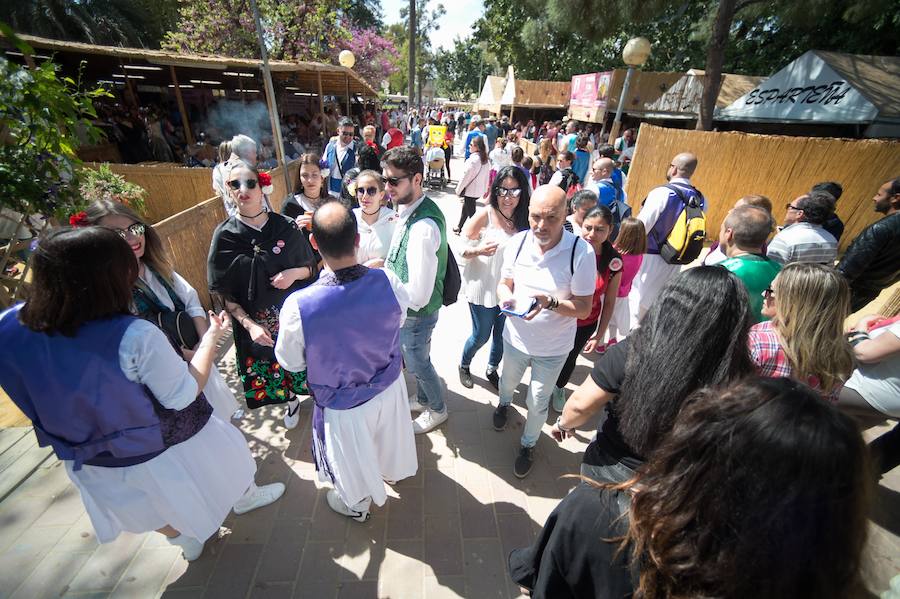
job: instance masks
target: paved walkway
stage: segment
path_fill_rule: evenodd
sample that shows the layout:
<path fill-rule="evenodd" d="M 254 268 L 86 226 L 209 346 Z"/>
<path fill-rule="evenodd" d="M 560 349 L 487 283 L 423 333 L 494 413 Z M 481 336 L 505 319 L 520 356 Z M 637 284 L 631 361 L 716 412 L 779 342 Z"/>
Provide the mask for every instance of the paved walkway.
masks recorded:
<path fill-rule="evenodd" d="M 463 342 L 471 330 L 465 301 L 442 310 L 432 349 L 434 364 L 448 383 L 450 419 L 442 428 L 416 439 L 420 470 L 415 477 L 397 484 L 384 508 L 375 508 L 371 520 L 363 525 L 334 514 L 325 504 L 325 490 L 316 481 L 310 450 L 310 406 L 304 403 L 300 427 L 286 434 L 280 423 L 281 409 L 263 408 L 244 418 L 240 425 L 259 464 L 258 483 L 280 480 L 288 485 L 285 496 L 274 505 L 226 521 L 219 537 L 208 542 L 203 557 L 189 565 L 159 534 L 123 535 L 112 544 L 98 545 L 79 498 L 59 462 L 50 459 L 0 503 L 0 598 L 35 599 L 46 597 L 276 598 L 465 597 L 473 599 L 519 597 L 519 592 L 506 576 L 505 557 L 511 549 L 530 543 L 552 509 L 576 482 L 560 476 L 575 473 L 591 431 L 587 428 L 560 446 L 549 437 L 547 426 L 538 444 L 535 469 L 525 481 L 514 478 L 512 468 L 524 419 L 524 385 L 515 398 L 516 411 L 506 431 L 497 434 L 490 426 L 491 403 L 497 401 L 483 378 L 487 349 L 480 351 L 472 366 L 477 388 L 467 391 L 457 382 L 456 367 Z M 890 577 L 900 572 L 900 472 L 894 471 L 879 488 L 867 564 L 867 580 L 872 590 L 885 590 Z M 460 204 L 452 195 L 436 194 L 452 225 Z M 581 357 L 572 381 L 582 382 L 591 362 Z M 235 388 L 232 352 L 222 368 Z M 0 462 L 16 459 L 2 452 Z M 456 160 L 454 176 L 463 166 Z"/>

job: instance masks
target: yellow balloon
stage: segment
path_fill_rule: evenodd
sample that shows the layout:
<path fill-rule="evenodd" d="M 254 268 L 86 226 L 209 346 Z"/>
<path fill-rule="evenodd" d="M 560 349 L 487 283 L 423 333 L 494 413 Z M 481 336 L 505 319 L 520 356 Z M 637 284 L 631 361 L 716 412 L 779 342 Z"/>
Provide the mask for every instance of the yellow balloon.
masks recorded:
<path fill-rule="evenodd" d="M 344 50 L 339 53 L 339 64 L 347 68 L 352 68 L 355 64 L 355 56 L 350 50 Z"/>

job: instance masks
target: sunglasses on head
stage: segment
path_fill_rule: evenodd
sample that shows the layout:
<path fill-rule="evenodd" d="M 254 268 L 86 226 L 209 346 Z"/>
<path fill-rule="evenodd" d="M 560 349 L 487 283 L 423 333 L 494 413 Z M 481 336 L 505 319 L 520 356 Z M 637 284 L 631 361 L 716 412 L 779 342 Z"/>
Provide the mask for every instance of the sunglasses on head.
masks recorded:
<path fill-rule="evenodd" d="M 145 232 L 145 225 L 140 223 L 135 223 L 124 229 L 117 229 L 115 230 L 124 240 L 129 233 L 133 236 L 138 237 L 143 236 Z"/>
<path fill-rule="evenodd" d="M 370 187 L 357 187 L 356 191 L 357 195 L 367 195 L 374 196 L 380 191 L 377 187 L 374 186 Z"/>
<path fill-rule="evenodd" d="M 247 189 L 256 189 L 258 182 L 256 179 L 251 179 L 243 180 L 235 179 L 228 182 L 229 187 L 234 190 L 238 190 L 241 188 L 242 184 L 246 186 Z"/>

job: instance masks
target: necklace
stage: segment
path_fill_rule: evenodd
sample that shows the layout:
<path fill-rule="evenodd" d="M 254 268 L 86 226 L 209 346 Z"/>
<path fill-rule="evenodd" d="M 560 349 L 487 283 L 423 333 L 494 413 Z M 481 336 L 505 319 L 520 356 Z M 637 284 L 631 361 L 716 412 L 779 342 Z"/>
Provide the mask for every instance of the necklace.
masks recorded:
<path fill-rule="evenodd" d="M 266 212 L 266 208 L 263 208 L 260 212 L 255 215 L 246 215 L 240 212 L 239 213 L 240 216 L 247 219 L 253 219 L 257 218 Z"/>
<path fill-rule="evenodd" d="M 365 211 L 364 209 L 360 208 L 362 213 L 366 215 L 371 216 L 378 214 L 380 211 L 380 207 L 374 212 L 370 213 Z"/>
<path fill-rule="evenodd" d="M 497 211 L 506 221 L 509 225 L 514 225 L 515 224 L 513 220 L 505 215 L 500 209 L 497 209 Z"/>

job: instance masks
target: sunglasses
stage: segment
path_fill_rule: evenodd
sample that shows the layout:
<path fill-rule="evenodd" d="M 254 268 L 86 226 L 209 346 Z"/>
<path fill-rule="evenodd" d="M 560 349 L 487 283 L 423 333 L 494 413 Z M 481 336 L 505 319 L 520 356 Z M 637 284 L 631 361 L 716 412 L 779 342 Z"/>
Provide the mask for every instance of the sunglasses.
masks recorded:
<path fill-rule="evenodd" d="M 787 203 L 785 206 L 786 209 L 791 209 L 797 211 L 802 211 L 802 209 L 793 205 L 792 203 Z"/>
<path fill-rule="evenodd" d="M 762 293 L 763 297 L 767 299 L 770 299 L 775 297 L 775 292 L 771 287 L 767 287 Z"/>
<path fill-rule="evenodd" d="M 380 191 L 377 187 L 371 186 L 373 187 L 358 187 L 356 191 L 357 195 L 361 196 L 366 195 L 374 196 Z"/>
<path fill-rule="evenodd" d="M 513 188 L 513 189 L 502 187 L 498 187 L 498 196 L 503 197 L 510 196 L 518 198 L 521 193 L 521 188 Z"/>
<path fill-rule="evenodd" d="M 259 180 L 253 179 L 242 180 L 236 179 L 234 180 L 228 181 L 228 185 L 231 189 L 235 190 L 239 190 L 243 184 L 248 189 L 256 189 Z"/>
<path fill-rule="evenodd" d="M 140 237 L 144 235 L 146 228 L 144 224 L 139 223 L 135 223 L 124 229 L 115 229 L 116 233 L 118 233 L 121 238 L 126 239 L 128 234 L 129 234 L 135 237 Z"/>
<path fill-rule="evenodd" d="M 341 135 L 343 137 L 351 137 L 353 136 L 353 132 L 342 132 Z"/>
<path fill-rule="evenodd" d="M 404 179 L 411 179 L 413 175 L 407 175 L 409 174 L 398 177 L 389 177 L 387 176 L 383 177 L 386 184 L 395 187 Z"/>

